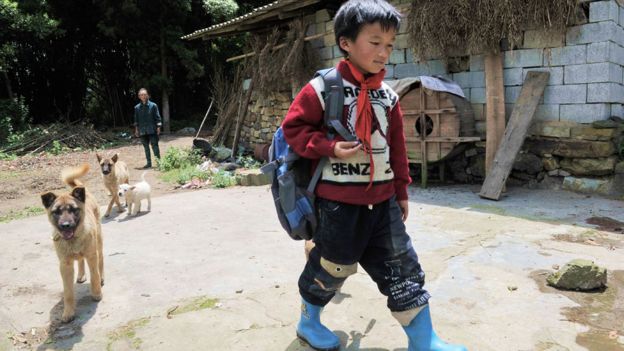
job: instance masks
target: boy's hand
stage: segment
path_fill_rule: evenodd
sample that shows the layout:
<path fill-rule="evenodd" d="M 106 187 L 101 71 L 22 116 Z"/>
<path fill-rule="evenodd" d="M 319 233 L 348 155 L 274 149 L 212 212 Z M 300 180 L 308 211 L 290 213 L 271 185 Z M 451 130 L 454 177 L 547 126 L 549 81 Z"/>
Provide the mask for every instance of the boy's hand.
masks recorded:
<path fill-rule="evenodd" d="M 405 222 L 407 218 L 409 213 L 409 209 L 408 200 L 401 200 L 397 202 L 402 212 L 402 218 L 403 222 Z"/>
<path fill-rule="evenodd" d="M 338 141 L 335 145 L 334 150 L 335 156 L 340 159 L 344 159 L 349 158 L 353 156 L 357 153 L 360 148 L 360 143 L 357 141 L 347 142 L 349 141 Z"/>
<path fill-rule="evenodd" d="M 161 131 L 160 127 L 157 127 L 157 135 L 159 136 Z"/>

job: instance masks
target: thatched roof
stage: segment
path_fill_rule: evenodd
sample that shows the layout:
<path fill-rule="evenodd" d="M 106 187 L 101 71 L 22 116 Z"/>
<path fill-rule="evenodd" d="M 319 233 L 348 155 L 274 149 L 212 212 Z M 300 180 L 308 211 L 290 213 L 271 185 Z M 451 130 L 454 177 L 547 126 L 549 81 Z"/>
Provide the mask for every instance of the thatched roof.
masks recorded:
<path fill-rule="evenodd" d="M 344 1 L 316 0 L 276 0 L 264 6 L 259 7 L 246 14 L 225 22 L 213 25 L 209 27 L 195 31 L 193 33 L 183 36 L 182 39 L 191 40 L 200 38 L 207 39 L 224 36 L 267 29 L 279 24 L 285 23 L 296 17 L 301 17 L 315 12 L 319 9 L 338 6 Z"/>

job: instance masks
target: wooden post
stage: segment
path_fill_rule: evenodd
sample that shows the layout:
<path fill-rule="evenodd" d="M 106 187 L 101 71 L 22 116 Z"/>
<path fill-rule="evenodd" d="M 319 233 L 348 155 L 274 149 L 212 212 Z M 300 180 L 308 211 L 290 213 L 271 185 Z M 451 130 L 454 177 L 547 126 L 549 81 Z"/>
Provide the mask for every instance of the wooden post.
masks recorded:
<path fill-rule="evenodd" d="M 421 165 L 421 187 L 426 189 L 427 185 L 428 172 L 427 161 L 426 123 L 426 115 L 424 111 L 427 109 L 425 105 L 426 101 L 424 89 L 421 84 L 420 95 L 420 104 L 421 108 L 419 122 L 420 122 L 421 152 L 422 156 Z"/>
<path fill-rule="evenodd" d="M 234 138 L 232 146 L 232 152 L 231 156 L 234 160 L 236 158 L 238 145 L 242 126 L 247 115 L 249 102 L 251 98 L 252 93 L 255 80 L 251 79 L 247 92 L 245 96 L 244 101 L 241 106 L 242 110 L 238 117 L 237 122 Z"/>
<path fill-rule="evenodd" d="M 486 176 L 490 172 L 496 153 L 505 130 L 505 107 L 503 73 L 503 55 L 499 53 L 497 54 L 489 54 L 485 56 L 486 99 Z"/>
<path fill-rule="evenodd" d="M 549 72 L 545 72 L 529 71 L 522 87 L 519 98 L 516 102 L 499 148 L 496 153 L 490 172 L 486 177 L 479 195 L 484 198 L 495 200 L 499 199 L 506 180 L 511 171 L 515 159 L 524 141 L 532 120 L 549 78 Z"/>

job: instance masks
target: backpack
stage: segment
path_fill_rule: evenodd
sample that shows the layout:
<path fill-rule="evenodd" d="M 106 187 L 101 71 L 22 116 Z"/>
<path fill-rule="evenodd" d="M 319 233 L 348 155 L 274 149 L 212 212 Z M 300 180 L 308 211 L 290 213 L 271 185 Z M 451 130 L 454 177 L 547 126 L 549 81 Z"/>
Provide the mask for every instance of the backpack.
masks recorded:
<path fill-rule="evenodd" d="M 302 157 L 294 152 L 287 143 L 280 126 L 275 133 L 269 151 L 269 162 L 261 168 L 262 173 L 272 173 L 272 181 L 271 190 L 280 223 L 293 240 L 311 240 L 316 230 L 317 220 L 314 190 L 321 176 L 322 170 L 328 161 L 327 157 L 321 158 L 313 175 L 311 175 L 311 160 Z M 324 94 L 325 109 L 324 114 L 324 122 L 329 131 L 327 136 L 331 141 L 337 132 L 347 141 L 357 140 L 341 123 L 344 101 L 344 93 L 341 74 L 334 67 L 316 72 L 315 77 L 323 77 L 325 87 Z"/>

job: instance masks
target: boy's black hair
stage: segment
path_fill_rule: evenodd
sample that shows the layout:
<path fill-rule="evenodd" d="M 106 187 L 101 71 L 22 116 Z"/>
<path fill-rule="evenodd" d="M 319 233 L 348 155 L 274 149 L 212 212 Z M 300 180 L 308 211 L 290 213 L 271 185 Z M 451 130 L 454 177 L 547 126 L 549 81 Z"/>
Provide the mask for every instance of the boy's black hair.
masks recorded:
<path fill-rule="evenodd" d="M 401 15 L 394 6 L 383 0 L 349 0 L 342 5 L 338 11 L 334 19 L 334 30 L 336 43 L 341 51 L 346 57 L 347 53 L 340 46 L 339 37 L 345 37 L 353 41 L 355 41 L 363 25 L 368 24 L 372 24 L 378 22 L 384 30 L 394 29 L 398 30 L 400 26 Z"/>

